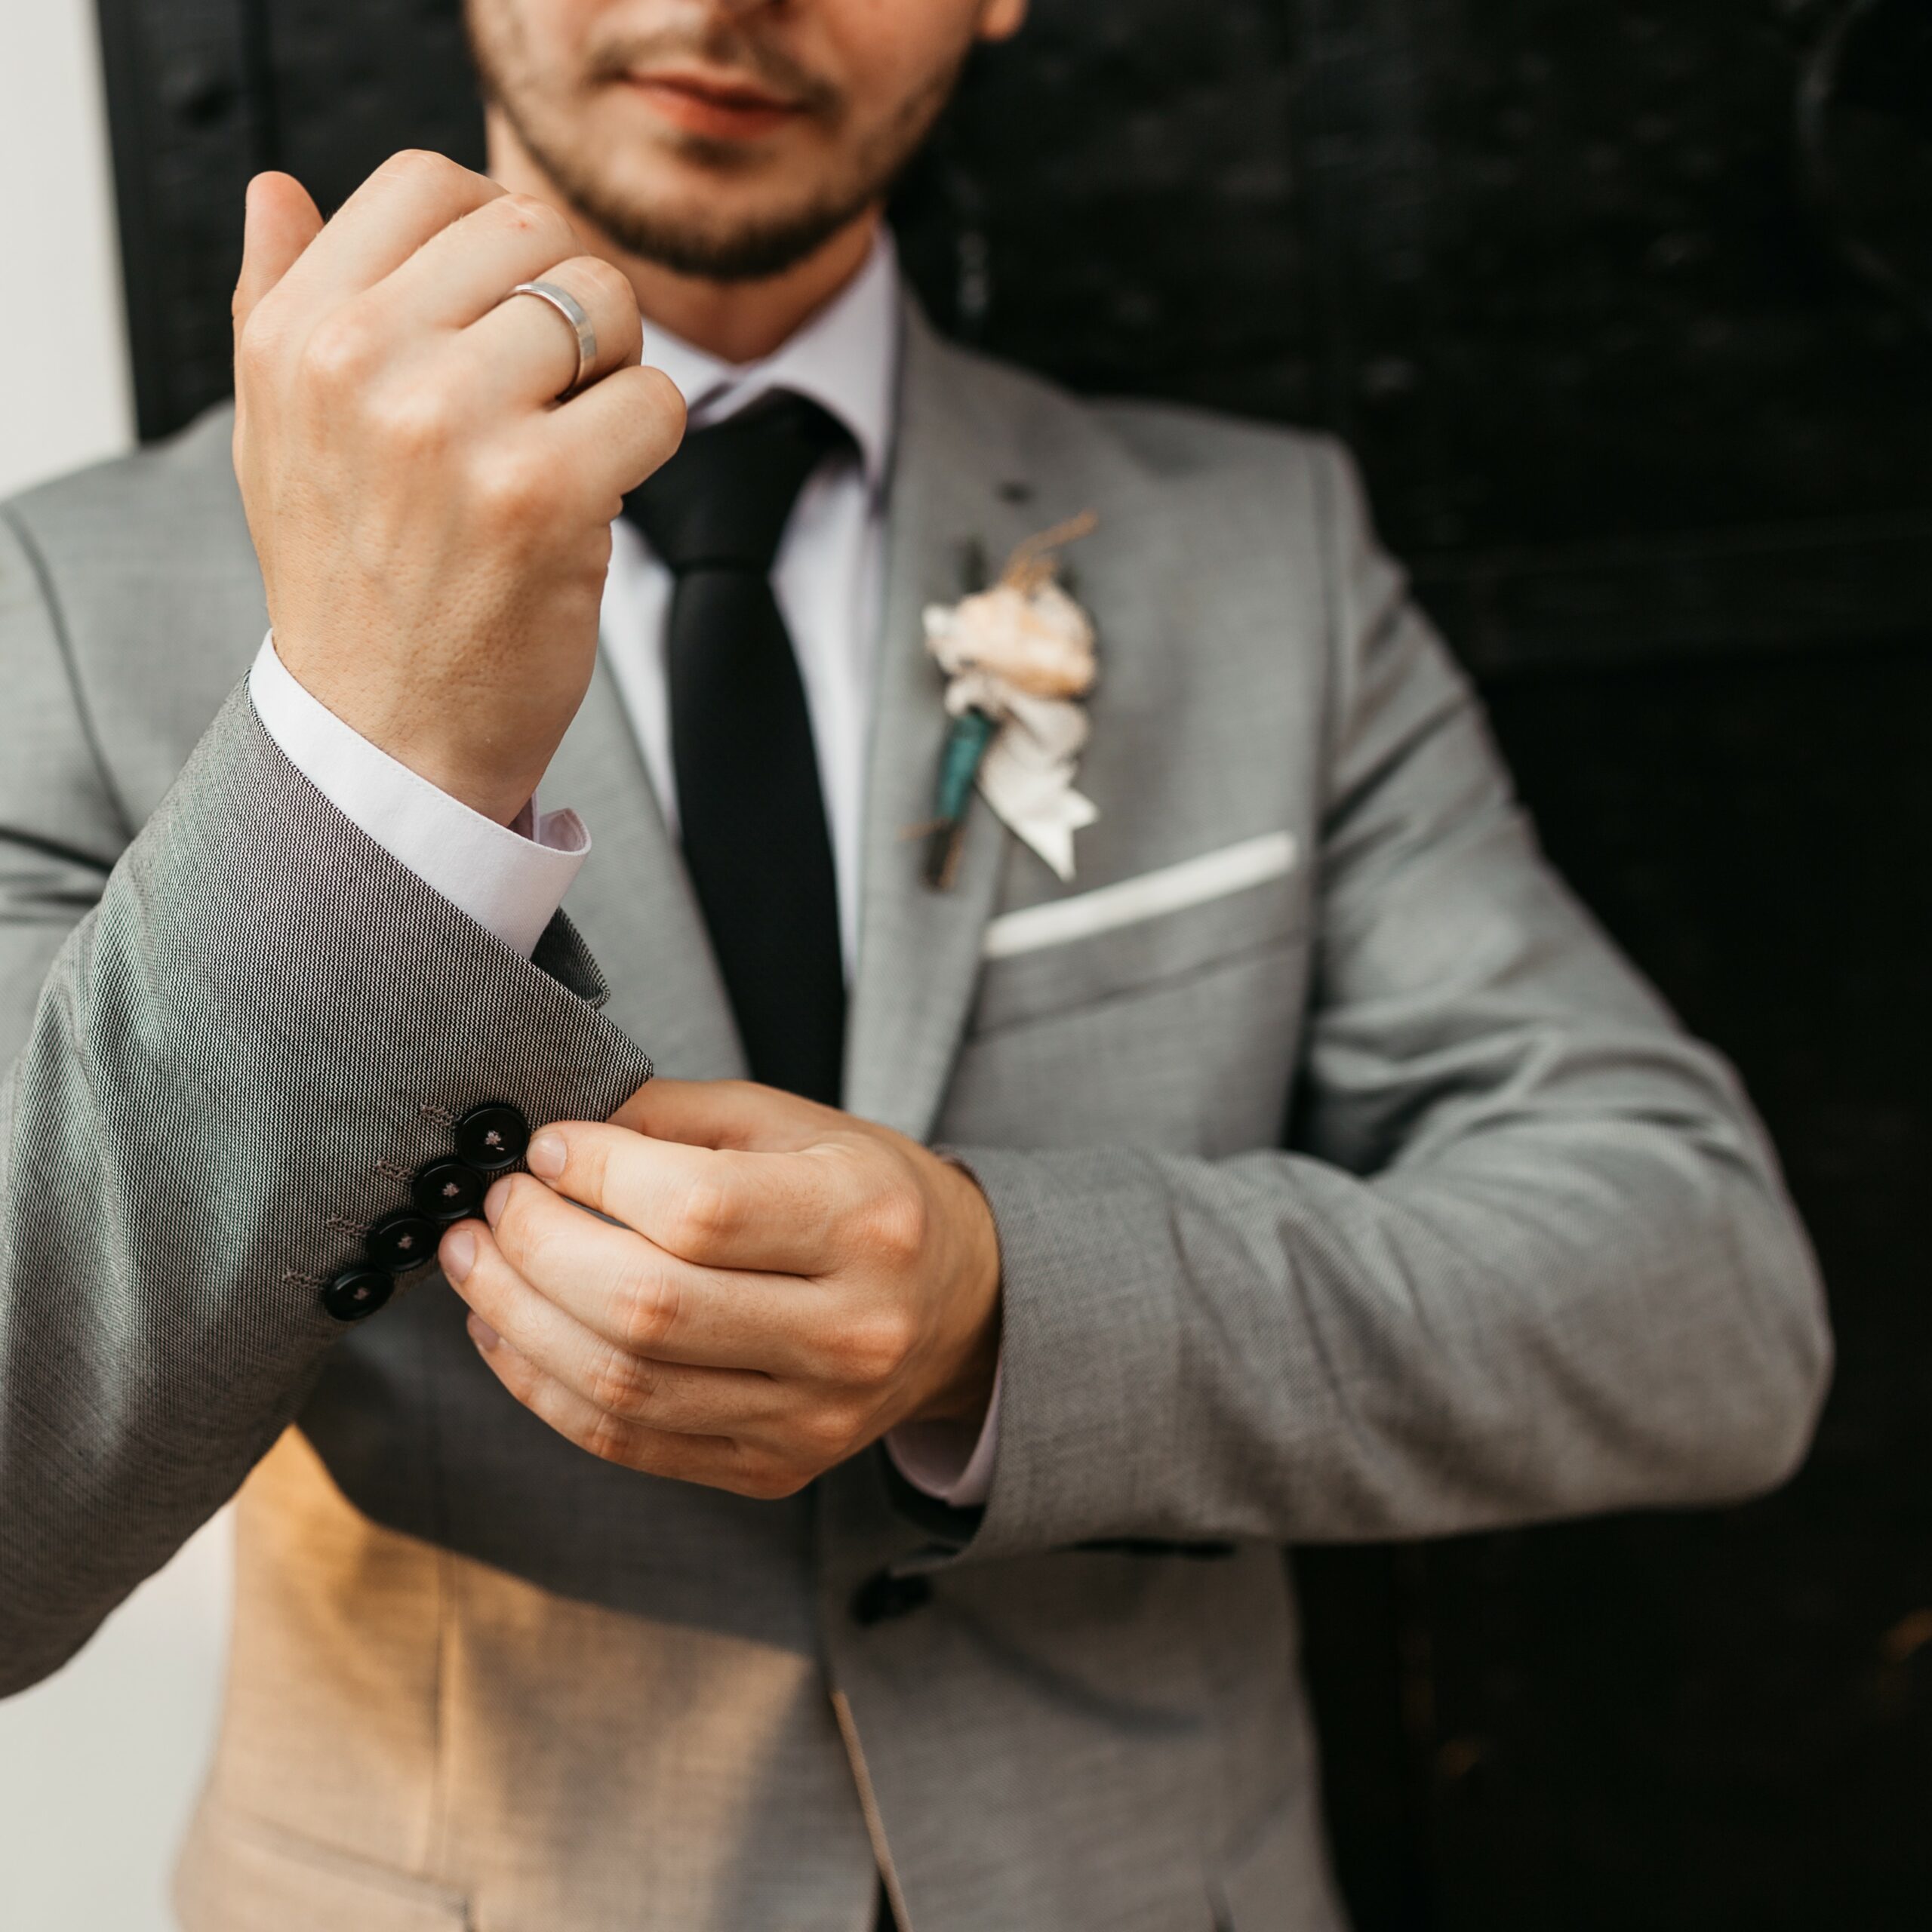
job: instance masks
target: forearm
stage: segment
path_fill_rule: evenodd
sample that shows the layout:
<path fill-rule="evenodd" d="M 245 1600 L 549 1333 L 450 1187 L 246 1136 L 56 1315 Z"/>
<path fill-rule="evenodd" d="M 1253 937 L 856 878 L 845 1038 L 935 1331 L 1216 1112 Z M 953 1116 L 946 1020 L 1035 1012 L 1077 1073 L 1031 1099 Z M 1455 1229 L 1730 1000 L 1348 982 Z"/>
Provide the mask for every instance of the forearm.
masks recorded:
<path fill-rule="evenodd" d="M 1431 1535 L 1619 1507 L 1721 1500 L 1770 1486 L 1789 1471 L 1809 1438 L 1830 1354 L 1815 1272 L 1801 1230 L 1749 1134 L 1715 1124 L 1694 1134 L 1632 1118 L 1557 1121 L 1472 1138 L 1435 1161 L 1365 1181 L 1309 1158 L 1262 1152 L 1215 1164 L 1128 1151 L 965 1153 L 994 1206 L 1004 1254 L 1005 1355 L 1000 1461 L 974 1555 L 1118 1537 L 1294 1541 Z"/>
<path fill-rule="evenodd" d="M 648 1060 L 595 1011 L 595 973 L 560 921 L 530 963 L 484 932 L 350 825 L 270 745 L 238 691 L 54 962 L 6 1085 L 0 1182 L 0 1689 L 18 1688 L 54 1666 L 232 1491 L 293 1415 L 340 1327 L 320 1300 L 330 1276 L 361 1257 L 364 1229 L 406 1204 L 411 1175 L 451 1151 L 451 1123 L 481 1100 L 514 1103 L 531 1120 L 607 1113 L 649 1075 Z"/>

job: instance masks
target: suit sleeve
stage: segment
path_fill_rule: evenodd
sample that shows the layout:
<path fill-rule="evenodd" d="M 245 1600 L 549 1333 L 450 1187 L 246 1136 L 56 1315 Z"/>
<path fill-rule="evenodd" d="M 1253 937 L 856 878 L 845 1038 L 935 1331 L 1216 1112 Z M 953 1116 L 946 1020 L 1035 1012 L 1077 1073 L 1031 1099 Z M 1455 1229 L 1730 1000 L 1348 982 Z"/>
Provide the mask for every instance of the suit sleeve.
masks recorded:
<path fill-rule="evenodd" d="M 238 687 L 152 817 L 131 841 L 94 748 L 64 654 L 57 605 L 23 528 L 0 519 L 0 656 L 10 686 L 0 741 L 0 1694 L 45 1676 L 228 1497 L 295 1414 L 342 1327 L 321 1306 L 321 1287 L 360 1256 L 368 1226 L 406 1204 L 412 1174 L 451 1151 L 451 1122 L 481 1102 L 511 1103 L 530 1120 L 605 1115 L 650 1075 L 648 1059 L 600 1014 L 597 971 L 561 915 L 525 960 L 428 888 L 331 805 L 269 740 Z"/>
<path fill-rule="evenodd" d="M 1803 1454 L 1828 1378 L 1830 1345 L 1816 1267 L 1764 1135 L 1727 1066 L 1684 1034 L 1541 858 L 1467 686 L 1373 540 L 1352 469 L 1324 454 L 1333 662 L 1318 946 L 1296 1145 L 1212 1162 L 1103 1147 L 1049 1152 L 959 1149 L 994 1208 L 1004 1263 L 1004 1377 L 999 1452 L 984 1515 L 955 1526 L 972 1557 L 1113 1539 L 1310 1540 L 1426 1536 L 1624 1507 L 1730 1500 L 1774 1484 Z"/>

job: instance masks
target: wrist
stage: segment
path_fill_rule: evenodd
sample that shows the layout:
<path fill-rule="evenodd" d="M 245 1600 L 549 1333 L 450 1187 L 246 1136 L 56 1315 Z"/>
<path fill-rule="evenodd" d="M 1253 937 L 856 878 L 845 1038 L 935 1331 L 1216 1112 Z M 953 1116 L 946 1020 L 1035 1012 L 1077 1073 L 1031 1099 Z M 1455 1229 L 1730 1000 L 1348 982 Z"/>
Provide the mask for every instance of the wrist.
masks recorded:
<path fill-rule="evenodd" d="M 989 1204 L 969 1171 L 943 1156 L 933 1155 L 946 1201 L 946 1214 L 958 1250 L 949 1298 L 949 1340 L 936 1386 L 909 1420 L 979 1423 L 987 1412 L 1000 1361 L 1001 1329 L 1001 1266 L 997 1229 Z"/>
<path fill-rule="evenodd" d="M 505 826 L 513 825 L 534 796 L 541 768 L 526 777 L 520 769 L 481 767 L 463 749 L 417 739 L 399 731 L 387 738 L 365 732 L 378 746 L 427 782 L 481 816 Z"/>
<path fill-rule="evenodd" d="M 471 732 L 458 740 L 443 725 L 456 706 L 438 699 L 420 685 L 398 691 L 366 679 L 331 674 L 328 660 L 304 651 L 277 632 L 273 647 L 285 669 L 315 700 L 370 744 L 461 804 L 500 825 L 512 825 L 534 795 L 546 761 L 506 749 L 514 741 L 510 731 Z"/>

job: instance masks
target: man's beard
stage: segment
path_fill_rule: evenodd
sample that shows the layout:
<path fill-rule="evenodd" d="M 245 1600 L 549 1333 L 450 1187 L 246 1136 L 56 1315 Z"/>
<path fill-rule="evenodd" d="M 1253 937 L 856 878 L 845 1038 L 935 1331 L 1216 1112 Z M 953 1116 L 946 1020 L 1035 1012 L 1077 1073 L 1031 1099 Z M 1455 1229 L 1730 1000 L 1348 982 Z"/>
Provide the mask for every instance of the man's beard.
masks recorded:
<path fill-rule="evenodd" d="M 616 182 L 599 175 L 589 155 L 571 146 L 560 118 L 531 112 L 542 104 L 534 89 L 518 88 L 515 49 L 494 45 L 476 29 L 475 9 L 469 8 L 472 48 L 488 99 L 501 112 L 523 147 L 571 205 L 626 252 L 681 275 L 722 282 L 766 279 L 805 260 L 882 198 L 935 122 L 955 85 L 964 55 L 934 78 L 857 147 L 844 179 L 830 184 L 814 200 L 728 228 L 678 216 L 625 194 Z M 655 36 L 648 45 L 632 42 L 601 48 L 592 57 L 590 82 L 610 84 L 650 55 L 691 51 L 747 70 L 829 125 L 844 116 L 845 104 L 835 91 L 742 30 L 724 26 L 706 34 L 701 44 Z M 734 144 L 687 135 L 681 152 L 726 174 L 743 162 Z"/>

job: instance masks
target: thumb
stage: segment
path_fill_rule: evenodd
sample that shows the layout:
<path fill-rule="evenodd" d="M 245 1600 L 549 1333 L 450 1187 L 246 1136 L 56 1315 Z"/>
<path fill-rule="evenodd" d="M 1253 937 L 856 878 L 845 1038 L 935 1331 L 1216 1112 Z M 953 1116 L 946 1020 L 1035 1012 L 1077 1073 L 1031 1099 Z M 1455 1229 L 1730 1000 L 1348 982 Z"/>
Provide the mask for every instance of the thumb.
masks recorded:
<path fill-rule="evenodd" d="M 324 223 L 314 202 L 303 186 L 287 174 L 267 172 L 254 177 L 247 192 L 243 260 L 232 302 L 233 322 L 238 335 L 262 298 L 278 284 L 321 229 Z"/>
<path fill-rule="evenodd" d="M 690 1081 L 653 1078 L 611 1115 L 611 1124 L 655 1139 L 703 1148 L 772 1152 L 795 1151 L 823 1140 L 829 1129 L 844 1124 L 844 1116 L 816 1103 L 770 1088 L 740 1081 Z"/>

